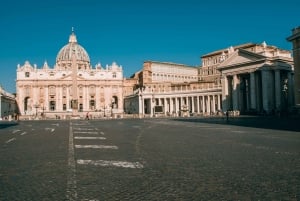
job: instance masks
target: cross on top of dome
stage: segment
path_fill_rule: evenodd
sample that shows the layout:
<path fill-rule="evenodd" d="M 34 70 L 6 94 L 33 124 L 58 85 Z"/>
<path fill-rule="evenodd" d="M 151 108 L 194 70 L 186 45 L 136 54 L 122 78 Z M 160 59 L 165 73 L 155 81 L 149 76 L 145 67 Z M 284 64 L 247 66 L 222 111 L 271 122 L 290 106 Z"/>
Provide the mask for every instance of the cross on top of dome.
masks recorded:
<path fill-rule="evenodd" d="M 69 43 L 77 43 L 77 39 L 75 34 L 74 31 L 74 27 L 72 27 L 72 32 L 69 38 Z"/>

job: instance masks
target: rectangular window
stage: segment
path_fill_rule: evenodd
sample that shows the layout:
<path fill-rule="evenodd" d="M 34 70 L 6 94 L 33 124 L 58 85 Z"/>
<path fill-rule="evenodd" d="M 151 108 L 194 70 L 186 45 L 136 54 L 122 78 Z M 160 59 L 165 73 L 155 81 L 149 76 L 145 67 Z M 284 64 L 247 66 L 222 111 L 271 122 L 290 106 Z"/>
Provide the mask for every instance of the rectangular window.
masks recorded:
<path fill-rule="evenodd" d="M 50 101 L 49 107 L 50 109 L 50 111 L 55 111 L 55 101 Z"/>
<path fill-rule="evenodd" d="M 93 110 L 95 109 L 95 100 L 90 100 L 90 109 Z"/>
<path fill-rule="evenodd" d="M 66 108 L 66 104 L 63 104 L 63 111 L 66 111 L 67 107 Z"/>
<path fill-rule="evenodd" d="M 29 77 L 30 76 L 30 72 L 25 72 L 25 77 Z"/>

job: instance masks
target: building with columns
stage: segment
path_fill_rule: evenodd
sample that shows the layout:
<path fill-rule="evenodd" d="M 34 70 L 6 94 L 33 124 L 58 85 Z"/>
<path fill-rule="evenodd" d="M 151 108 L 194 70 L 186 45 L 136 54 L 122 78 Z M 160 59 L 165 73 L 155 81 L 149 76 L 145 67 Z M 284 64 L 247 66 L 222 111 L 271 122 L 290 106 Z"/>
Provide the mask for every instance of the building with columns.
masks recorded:
<path fill-rule="evenodd" d="M 286 39 L 291 42 L 292 42 L 293 48 L 294 70 L 294 89 L 295 101 L 295 105 L 297 108 L 299 112 L 300 110 L 300 27 L 299 27 L 292 29 L 292 35 Z"/>
<path fill-rule="evenodd" d="M 124 114 L 135 114 L 141 117 L 146 116 L 175 116 L 208 115 L 222 114 L 230 110 L 232 115 L 255 113 L 270 114 L 276 112 L 289 110 L 294 104 L 294 89 L 293 81 L 294 77 L 293 62 L 290 52 L 264 43 L 260 44 L 248 43 L 215 51 L 202 56 L 200 66 L 190 66 L 168 62 L 150 61 L 145 61 L 141 70 L 137 72 L 130 78 L 123 78 L 123 69 L 115 63 L 102 67 L 99 63 L 95 67 L 91 66 L 89 56 L 85 49 L 77 43 L 76 34 L 72 31 L 67 44 L 61 48 L 57 55 L 55 64 L 53 68 L 49 67 L 46 61 L 40 69 L 26 61 L 24 65 L 18 65 L 16 82 L 18 107 L 22 116 L 51 117 L 65 118 L 70 117 L 84 117 L 88 113 L 94 117 L 115 116 L 120 116 Z"/>
<path fill-rule="evenodd" d="M 17 70 L 16 88 L 17 90 L 17 100 L 21 115 L 56 117 L 65 118 L 68 116 L 83 116 L 89 111 L 90 115 L 101 116 L 112 116 L 112 114 L 119 114 L 123 113 L 123 69 L 114 62 L 110 65 L 103 67 L 99 64 L 94 67 L 91 66 L 89 56 L 85 49 L 78 43 L 75 33 L 72 31 L 67 44 L 61 48 L 57 55 L 55 67 L 50 68 L 46 61 L 40 69 L 35 65 L 32 66 L 27 60 L 24 65 L 18 65 Z"/>
<path fill-rule="evenodd" d="M 252 114 L 257 113 L 270 114 L 276 112 L 289 110 L 293 105 L 293 62 L 290 52 L 273 46 L 269 46 L 265 42 L 261 44 L 248 43 L 216 51 L 202 56 L 202 65 L 198 67 L 189 66 L 178 64 L 162 62 L 148 61 L 144 62 L 143 69 L 135 74 L 133 78 L 137 80 L 132 94 L 124 97 L 124 108 L 125 112 L 138 114 L 141 116 L 153 116 L 157 115 L 178 116 L 201 115 L 209 115 L 229 111 L 234 115 L 251 113 Z"/>
<path fill-rule="evenodd" d="M 141 116 L 155 116 L 159 115 L 170 116 L 189 116 L 192 114 L 199 114 L 208 115 L 221 110 L 221 83 L 214 80 L 204 81 L 199 81 L 199 68 L 185 65 L 165 62 L 145 61 L 143 67 L 143 69 L 134 76 L 138 80 L 134 88 L 133 94 L 126 96 L 124 100 L 125 112 L 130 113 L 137 113 Z"/>
<path fill-rule="evenodd" d="M 6 91 L 0 86 L 0 120 L 11 120 L 17 117 L 15 116 L 19 113 L 15 97 L 15 95 L 10 93 Z"/>

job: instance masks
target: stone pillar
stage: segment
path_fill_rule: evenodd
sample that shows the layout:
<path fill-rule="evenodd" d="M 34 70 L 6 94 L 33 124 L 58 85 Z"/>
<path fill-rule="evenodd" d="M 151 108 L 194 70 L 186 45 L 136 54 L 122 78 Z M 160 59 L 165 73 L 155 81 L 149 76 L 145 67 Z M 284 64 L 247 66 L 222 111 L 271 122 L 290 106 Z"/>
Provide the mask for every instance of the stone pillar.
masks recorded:
<path fill-rule="evenodd" d="M 294 97 L 295 105 L 299 107 L 300 107 L 300 27 L 299 27 L 292 29 L 292 35 L 286 39 L 291 42 L 292 42 L 293 48 L 294 70 L 294 84 L 293 82 L 294 90 Z"/>
<path fill-rule="evenodd" d="M 275 106 L 276 110 L 280 110 L 281 106 L 281 93 L 282 89 L 281 82 L 280 74 L 280 70 L 275 70 Z"/>
<path fill-rule="evenodd" d="M 255 87 L 256 89 L 255 73 L 253 72 L 252 72 L 250 74 L 250 108 L 252 109 L 256 109 L 256 92 Z"/>
<path fill-rule="evenodd" d="M 196 98 L 197 114 L 198 113 L 199 115 L 200 111 L 200 99 L 198 95 Z"/>
<path fill-rule="evenodd" d="M 49 87 L 47 84 L 44 88 L 45 92 L 45 102 L 44 100 L 45 111 L 49 111 L 49 103 L 50 105 L 49 100 Z"/>
<path fill-rule="evenodd" d="M 164 98 L 164 112 L 166 116 L 167 112 L 169 112 L 169 109 L 168 104 L 169 106 L 167 99 L 168 98 Z"/>
<path fill-rule="evenodd" d="M 239 108 L 238 104 L 239 90 L 238 83 L 239 85 L 239 79 L 237 75 L 234 75 L 233 78 L 233 87 L 232 96 L 233 106 L 233 110 L 238 110 Z"/>
<path fill-rule="evenodd" d="M 293 77 L 291 72 L 289 72 L 287 73 L 288 83 L 288 106 L 289 108 L 294 105 L 294 93 L 293 95 L 294 90 L 293 81 Z"/>
<path fill-rule="evenodd" d="M 262 97 L 263 105 L 263 109 L 265 112 L 269 112 L 269 104 L 270 106 L 269 101 L 269 71 L 263 70 L 261 72 L 262 76 L 261 74 L 262 80 Z"/>
<path fill-rule="evenodd" d="M 222 110 L 221 109 L 221 95 L 219 93 L 218 98 L 218 111 Z"/>
<path fill-rule="evenodd" d="M 143 98 L 141 94 L 137 97 L 139 97 L 139 101 L 138 105 L 139 103 L 138 107 L 139 106 L 138 108 L 139 112 L 138 110 L 139 116 L 140 117 L 142 117 L 144 113 L 143 110 Z"/>
<path fill-rule="evenodd" d="M 207 110 L 205 108 L 205 104 L 206 106 L 205 101 L 205 97 L 203 94 L 202 99 L 202 109 L 203 115 Z"/>
<path fill-rule="evenodd" d="M 213 93 L 212 98 L 212 112 L 215 113 L 215 95 Z"/>
<path fill-rule="evenodd" d="M 211 103 L 210 96 L 211 95 L 207 95 L 207 110 L 206 110 L 209 116 L 211 111 L 211 106 L 210 101 Z"/>
<path fill-rule="evenodd" d="M 170 115 L 172 115 L 174 110 L 174 106 L 173 97 L 170 97 Z"/>
<path fill-rule="evenodd" d="M 222 84 L 222 99 L 223 111 L 227 111 L 229 109 L 228 106 L 229 108 L 228 102 L 229 97 L 228 94 L 229 96 L 228 91 L 228 79 L 226 75 L 225 74 L 222 78 L 221 82 Z"/>
<path fill-rule="evenodd" d="M 195 97 L 191 96 L 191 105 L 192 109 L 191 107 L 192 110 L 191 110 L 193 114 L 195 111 L 194 98 Z"/>
<path fill-rule="evenodd" d="M 70 101 L 69 87 L 67 85 L 66 88 L 66 108 L 67 110 L 71 108 Z"/>
<path fill-rule="evenodd" d="M 155 100 L 154 95 L 153 93 L 152 98 L 151 96 L 149 103 L 150 101 L 150 116 L 153 117 L 154 116 L 153 109 L 154 111 Z"/>

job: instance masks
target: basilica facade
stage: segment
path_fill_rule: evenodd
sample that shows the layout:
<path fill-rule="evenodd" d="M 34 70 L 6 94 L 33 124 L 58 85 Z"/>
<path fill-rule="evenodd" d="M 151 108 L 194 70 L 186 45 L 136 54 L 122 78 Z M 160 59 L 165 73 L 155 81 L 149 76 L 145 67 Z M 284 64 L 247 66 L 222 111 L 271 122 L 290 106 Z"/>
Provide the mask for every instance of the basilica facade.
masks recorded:
<path fill-rule="evenodd" d="M 89 56 L 85 49 L 78 43 L 75 33 L 73 31 L 69 38 L 69 42 L 61 48 L 56 57 L 56 65 L 51 69 L 46 62 L 40 69 L 36 65 L 32 66 L 27 60 L 23 66 L 18 65 L 17 70 L 17 78 L 16 82 L 17 96 L 17 101 L 21 115 L 26 116 L 40 116 L 65 118 L 69 116 L 81 116 L 88 112 L 92 112 L 96 115 L 111 115 L 111 113 L 119 114 L 123 112 L 123 68 L 115 63 L 103 67 L 99 64 L 94 67 L 91 66 Z"/>
<path fill-rule="evenodd" d="M 56 63 L 53 68 L 49 67 L 46 62 L 39 68 L 26 61 L 24 65 L 18 65 L 16 82 L 18 107 L 22 116 L 57 117 L 61 118 L 74 117 L 84 117 L 87 113 L 95 117 L 120 117 L 131 114 L 141 117 L 166 116 L 217 115 L 228 111 L 233 115 L 252 113 L 261 113 L 270 114 L 278 111 L 289 110 L 294 105 L 293 88 L 293 60 L 289 51 L 280 49 L 274 46 L 267 45 L 265 42 L 261 44 L 249 43 L 231 47 L 206 54 L 201 57 L 201 66 L 189 66 L 170 62 L 144 61 L 142 69 L 129 78 L 124 78 L 122 66 L 113 63 L 104 67 L 99 64 L 94 67 L 91 66 L 89 56 L 85 49 L 77 43 L 76 34 L 72 32 L 66 45 L 61 48 L 56 57 Z"/>

